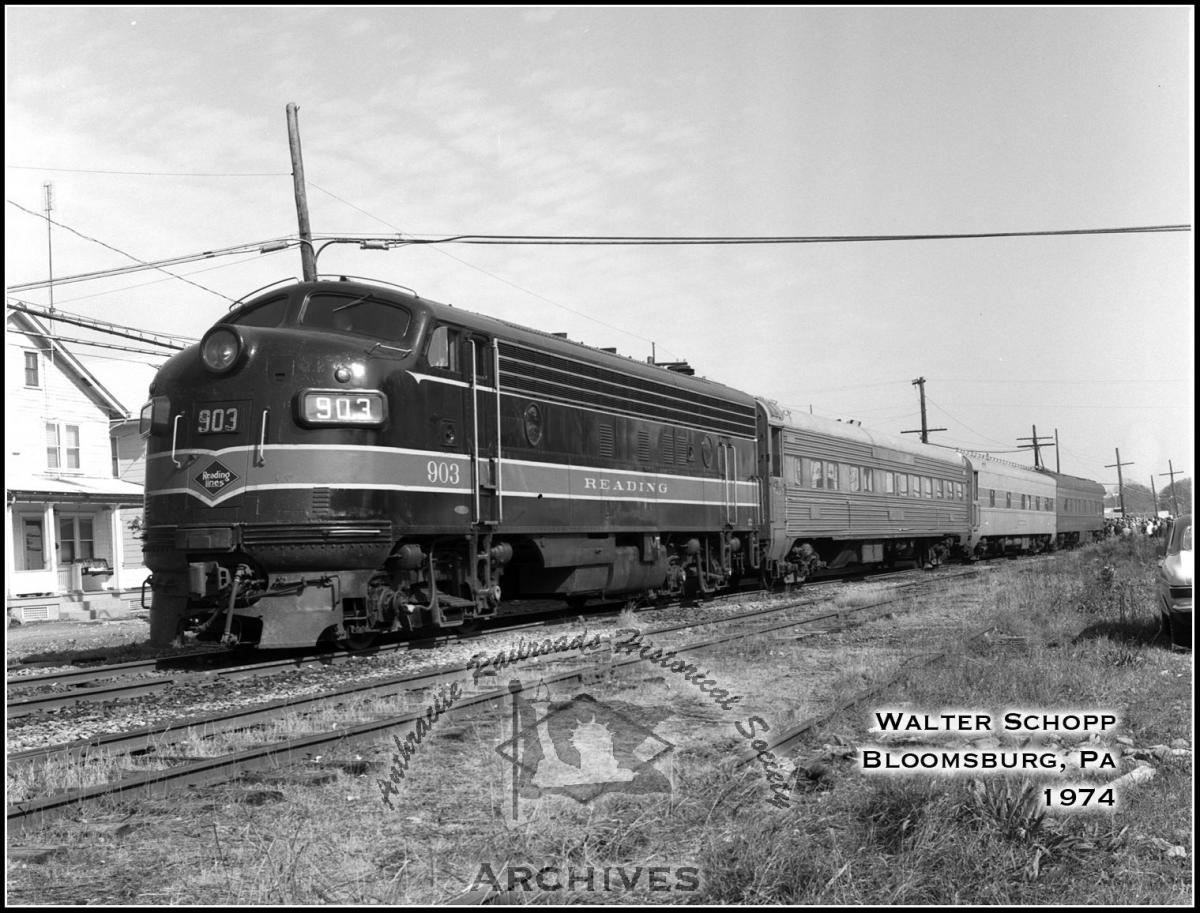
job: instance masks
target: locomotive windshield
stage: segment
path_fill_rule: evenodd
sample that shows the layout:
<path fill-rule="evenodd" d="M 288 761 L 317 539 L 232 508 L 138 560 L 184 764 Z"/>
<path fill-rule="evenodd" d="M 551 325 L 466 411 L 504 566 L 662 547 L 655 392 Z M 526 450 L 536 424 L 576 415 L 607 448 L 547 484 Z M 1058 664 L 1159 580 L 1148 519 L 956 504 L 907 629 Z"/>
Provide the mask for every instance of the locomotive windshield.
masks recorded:
<path fill-rule="evenodd" d="M 411 313 L 402 306 L 377 297 L 370 293 L 358 295 L 315 293 L 306 301 L 299 321 L 300 325 L 390 341 L 400 341 L 405 337 L 411 322 Z"/>
<path fill-rule="evenodd" d="M 243 310 L 230 318 L 226 321 L 240 326 L 261 327 L 277 327 L 282 323 L 287 309 L 288 300 L 286 296 L 279 296 Z"/>

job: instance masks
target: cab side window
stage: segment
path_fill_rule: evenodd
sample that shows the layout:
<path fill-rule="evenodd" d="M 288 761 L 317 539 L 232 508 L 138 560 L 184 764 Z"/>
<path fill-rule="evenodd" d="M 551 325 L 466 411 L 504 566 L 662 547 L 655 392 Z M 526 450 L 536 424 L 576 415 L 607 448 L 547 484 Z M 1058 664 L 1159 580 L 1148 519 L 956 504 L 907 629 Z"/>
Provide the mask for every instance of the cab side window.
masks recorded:
<path fill-rule="evenodd" d="M 460 356 L 460 343 L 461 333 L 456 329 L 442 324 L 436 328 L 431 335 L 426 352 L 427 361 L 430 368 L 439 368 L 458 373 L 461 367 Z"/>

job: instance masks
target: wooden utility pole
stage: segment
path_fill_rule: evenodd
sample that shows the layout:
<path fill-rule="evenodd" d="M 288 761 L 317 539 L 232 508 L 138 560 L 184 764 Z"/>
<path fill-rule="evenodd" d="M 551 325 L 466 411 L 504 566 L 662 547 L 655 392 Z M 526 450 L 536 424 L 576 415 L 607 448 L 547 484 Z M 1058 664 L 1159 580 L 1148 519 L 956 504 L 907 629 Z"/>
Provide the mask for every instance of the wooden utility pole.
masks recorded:
<path fill-rule="evenodd" d="M 48 285 L 50 309 L 52 313 L 54 309 L 53 276 L 52 235 L 52 223 L 50 217 L 53 201 L 53 184 L 45 181 L 44 186 L 45 207 L 47 227 L 49 281 Z"/>
<path fill-rule="evenodd" d="M 302 261 L 302 274 L 304 282 L 313 281 L 317 278 L 315 253 L 313 246 L 307 204 L 300 139 L 298 125 L 298 106 L 294 103 L 289 103 L 286 107 L 290 150 L 293 169 L 293 181 L 299 227 L 300 249 Z"/>
<path fill-rule="evenodd" d="M 1019 445 L 1018 449 L 1033 449 L 1035 460 L 1035 468 L 1039 469 L 1043 468 L 1040 456 L 1040 447 L 1045 446 L 1049 447 L 1052 446 L 1057 450 L 1056 445 L 1042 444 L 1036 430 L 1036 425 L 1032 426 L 1033 438 L 1018 438 L 1017 441 L 1033 441 L 1028 445 Z M 1047 442 L 1050 439 L 1046 438 Z"/>
<path fill-rule="evenodd" d="M 927 419 L 924 387 L 925 381 L 925 377 L 920 377 L 912 381 L 912 385 L 919 386 L 921 419 L 921 428 L 919 430 L 908 430 L 900 432 L 902 433 L 919 433 L 921 436 L 922 443 L 928 443 L 928 433 L 931 431 L 944 431 L 948 429 L 944 428 L 933 428 L 931 429 L 927 427 Z"/>
<path fill-rule="evenodd" d="M 1155 489 L 1154 476 L 1152 473 L 1149 481 L 1151 481 L 1152 501 L 1152 508 L 1155 519 L 1157 518 L 1158 510 L 1157 494 Z"/>
<path fill-rule="evenodd" d="M 1054 432 L 1055 446 L 1056 468 L 1056 473 L 1061 473 L 1059 450 L 1058 432 L 1056 428 Z"/>
<path fill-rule="evenodd" d="M 1180 516 L 1178 503 L 1174 485 L 1174 477 L 1177 471 L 1174 471 L 1172 461 L 1168 461 L 1170 472 L 1165 474 L 1159 474 L 1160 477 L 1169 475 L 1171 480 L 1170 488 L 1174 514 L 1176 517 Z M 1182 475 L 1185 470 L 1181 470 L 1177 472 Z"/>
<path fill-rule="evenodd" d="M 1119 448 L 1115 449 L 1117 462 L 1114 464 L 1106 464 L 1106 468 L 1117 468 L 1118 472 L 1118 479 L 1119 501 L 1122 518 L 1125 518 L 1125 507 L 1123 495 L 1123 478 L 1121 468 L 1124 465 L 1134 465 L 1133 462 L 1122 463 L 1120 459 Z"/>

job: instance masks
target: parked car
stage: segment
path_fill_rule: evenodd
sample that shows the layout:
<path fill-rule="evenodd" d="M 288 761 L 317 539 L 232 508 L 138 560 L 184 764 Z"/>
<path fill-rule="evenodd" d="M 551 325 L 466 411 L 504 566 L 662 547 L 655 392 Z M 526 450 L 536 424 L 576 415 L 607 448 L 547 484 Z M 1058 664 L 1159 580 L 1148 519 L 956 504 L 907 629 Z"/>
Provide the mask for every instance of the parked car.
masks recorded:
<path fill-rule="evenodd" d="M 1190 648 L 1192 639 L 1192 592 L 1193 572 L 1192 515 L 1184 515 L 1175 520 L 1169 531 L 1165 556 L 1160 563 L 1158 591 L 1164 628 L 1169 634 L 1173 646 Z"/>

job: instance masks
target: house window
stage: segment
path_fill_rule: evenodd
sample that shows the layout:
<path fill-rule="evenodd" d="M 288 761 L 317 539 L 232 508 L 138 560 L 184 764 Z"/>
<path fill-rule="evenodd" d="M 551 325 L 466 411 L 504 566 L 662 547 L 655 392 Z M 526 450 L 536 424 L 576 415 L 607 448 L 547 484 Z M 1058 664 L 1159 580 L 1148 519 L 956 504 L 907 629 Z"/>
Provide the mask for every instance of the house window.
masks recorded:
<path fill-rule="evenodd" d="M 25 351 L 24 356 L 25 387 L 40 388 L 40 372 L 39 355 L 37 352 Z"/>
<path fill-rule="evenodd" d="M 48 469 L 56 469 L 60 468 L 61 462 L 59 428 L 57 424 L 47 422 L 45 426 L 46 432 L 47 464 Z"/>
<path fill-rule="evenodd" d="M 59 547 L 60 565 L 94 558 L 94 542 L 93 521 L 91 517 L 68 516 L 59 518 Z"/>
<path fill-rule="evenodd" d="M 46 437 L 47 467 L 52 470 L 60 469 L 77 470 L 81 468 L 80 444 L 80 430 L 78 425 L 59 425 L 55 423 L 45 423 Z M 63 460 L 65 450 L 65 465 Z"/>
<path fill-rule="evenodd" d="M 66 425 L 65 428 L 67 469 L 81 469 L 80 450 L 80 433 L 79 426 L 71 425 Z"/>

